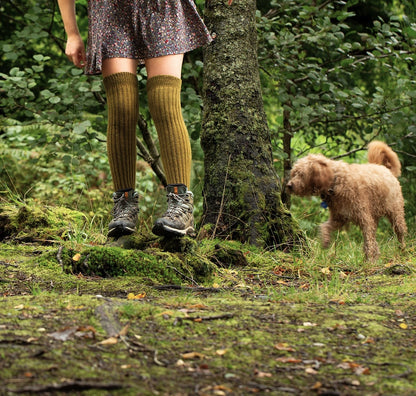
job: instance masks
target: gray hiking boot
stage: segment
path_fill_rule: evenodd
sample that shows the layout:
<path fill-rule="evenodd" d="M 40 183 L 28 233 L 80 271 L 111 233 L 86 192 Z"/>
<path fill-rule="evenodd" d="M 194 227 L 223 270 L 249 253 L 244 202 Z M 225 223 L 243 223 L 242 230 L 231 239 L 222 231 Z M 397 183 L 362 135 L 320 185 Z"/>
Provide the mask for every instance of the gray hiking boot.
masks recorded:
<path fill-rule="evenodd" d="M 112 212 L 113 218 L 109 224 L 108 229 L 108 237 L 117 237 L 130 234 L 136 231 L 136 226 L 138 222 L 138 215 L 139 211 L 138 204 L 138 200 L 139 196 L 137 192 L 133 190 L 127 191 L 118 191 L 113 194 L 112 199 L 113 197 L 114 206 Z"/>
<path fill-rule="evenodd" d="M 159 236 L 175 236 L 194 235 L 193 200 L 193 193 L 187 190 L 186 186 L 182 184 L 173 184 L 166 187 L 168 206 L 168 208 L 161 218 L 157 219 L 152 230 L 153 233 Z"/>

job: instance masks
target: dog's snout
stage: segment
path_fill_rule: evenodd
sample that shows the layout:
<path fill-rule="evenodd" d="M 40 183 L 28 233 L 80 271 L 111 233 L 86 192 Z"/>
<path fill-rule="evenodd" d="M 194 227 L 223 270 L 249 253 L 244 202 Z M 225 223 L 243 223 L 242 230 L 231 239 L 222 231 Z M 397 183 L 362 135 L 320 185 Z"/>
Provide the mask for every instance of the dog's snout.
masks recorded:
<path fill-rule="evenodd" d="M 286 185 L 286 188 L 290 191 L 294 190 L 293 189 L 293 184 L 290 180 Z"/>

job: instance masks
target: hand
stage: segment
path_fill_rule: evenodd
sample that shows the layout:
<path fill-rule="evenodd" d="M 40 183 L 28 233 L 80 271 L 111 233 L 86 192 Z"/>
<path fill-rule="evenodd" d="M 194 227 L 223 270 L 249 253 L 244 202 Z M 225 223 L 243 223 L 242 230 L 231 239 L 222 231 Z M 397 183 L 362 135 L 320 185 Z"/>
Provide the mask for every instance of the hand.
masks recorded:
<path fill-rule="evenodd" d="M 230 6 L 231 5 L 233 0 L 228 0 L 228 5 Z"/>
<path fill-rule="evenodd" d="M 86 57 L 85 48 L 84 44 L 80 35 L 69 36 L 67 41 L 65 53 L 68 58 L 76 67 L 81 68 L 85 66 Z"/>

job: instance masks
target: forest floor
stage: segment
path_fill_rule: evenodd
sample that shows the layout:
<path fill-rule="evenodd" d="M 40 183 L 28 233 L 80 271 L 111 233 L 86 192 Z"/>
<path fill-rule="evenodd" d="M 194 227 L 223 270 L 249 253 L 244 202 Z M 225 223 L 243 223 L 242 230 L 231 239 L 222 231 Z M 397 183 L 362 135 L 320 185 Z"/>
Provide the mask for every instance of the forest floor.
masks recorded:
<path fill-rule="evenodd" d="M 416 395 L 416 293 L 414 248 L 410 247 L 406 255 L 381 260 L 376 264 L 351 263 L 337 259 L 312 263 L 304 256 L 278 252 L 262 252 L 234 243 L 223 245 L 219 242 L 193 247 L 189 257 L 184 250 L 169 253 L 159 240 L 154 240 L 138 253 L 138 248 L 105 247 L 44 240 L 7 239 L 0 244 L 0 394 L 79 395 L 291 395 Z M 204 277 L 178 266 L 182 261 L 192 263 L 203 260 L 205 267 Z M 123 262 L 127 267 L 137 263 L 141 265 L 124 273 L 106 275 L 114 267 L 123 269 Z M 92 256 L 104 251 L 101 261 L 93 261 Z"/>

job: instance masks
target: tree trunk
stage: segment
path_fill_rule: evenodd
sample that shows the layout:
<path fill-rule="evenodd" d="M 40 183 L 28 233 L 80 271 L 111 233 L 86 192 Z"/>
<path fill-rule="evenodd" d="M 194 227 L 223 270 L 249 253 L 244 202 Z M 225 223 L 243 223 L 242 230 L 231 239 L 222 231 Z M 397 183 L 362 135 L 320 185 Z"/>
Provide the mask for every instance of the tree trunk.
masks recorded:
<path fill-rule="evenodd" d="M 287 247 L 300 238 L 300 233 L 296 224 L 281 202 L 281 188 L 279 179 L 273 167 L 271 140 L 263 105 L 257 57 L 257 37 L 255 21 L 256 0 L 236 0 L 230 8 L 225 0 L 206 0 L 205 21 L 214 38 L 214 42 L 204 49 L 204 85 L 203 92 L 204 110 L 201 143 L 205 155 L 204 210 L 202 225 L 207 232 L 214 236 L 233 239 L 265 247 Z"/>

